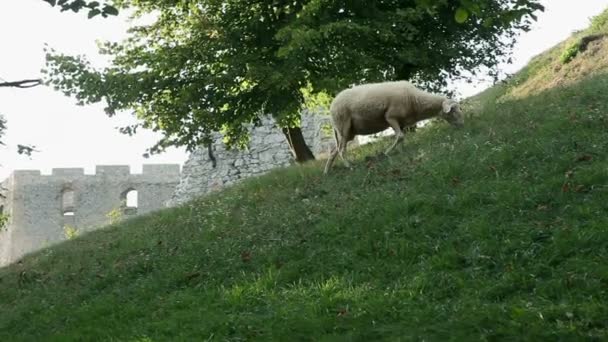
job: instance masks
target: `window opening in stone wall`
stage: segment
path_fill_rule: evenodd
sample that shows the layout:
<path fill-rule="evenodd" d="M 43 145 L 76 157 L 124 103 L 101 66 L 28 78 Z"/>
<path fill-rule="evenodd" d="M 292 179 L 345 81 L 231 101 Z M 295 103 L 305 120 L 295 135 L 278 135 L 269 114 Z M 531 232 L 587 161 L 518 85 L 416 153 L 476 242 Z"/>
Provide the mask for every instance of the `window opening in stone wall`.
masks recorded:
<path fill-rule="evenodd" d="M 64 189 L 62 192 L 62 210 L 63 216 L 74 216 L 75 214 L 74 201 L 74 191 L 70 189 Z"/>
<path fill-rule="evenodd" d="M 123 204 L 124 213 L 129 215 L 131 214 L 135 214 L 137 213 L 138 205 L 138 194 L 137 190 L 131 188 L 127 190 L 121 195 L 121 200 Z"/>

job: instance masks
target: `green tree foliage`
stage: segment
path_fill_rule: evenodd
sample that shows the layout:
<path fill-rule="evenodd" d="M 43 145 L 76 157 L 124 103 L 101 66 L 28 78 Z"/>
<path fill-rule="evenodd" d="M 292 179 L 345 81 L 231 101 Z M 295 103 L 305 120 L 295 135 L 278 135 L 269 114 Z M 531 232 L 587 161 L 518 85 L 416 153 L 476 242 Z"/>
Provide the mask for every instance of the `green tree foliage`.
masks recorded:
<path fill-rule="evenodd" d="M 282 126 L 292 128 L 284 130 L 298 161 L 311 158 L 298 156 L 297 144 L 304 142 L 297 129 L 299 114 L 308 97 L 323 93 L 331 95 L 354 83 L 406 79 L 435 90 L 445 86 L 448 79 L 460 76 L 463 70 L 473 72 L 481 66 L 492 68 L 507 58 L 518 32 L 528 30 L 536 11 L 543 9 L 538 0 L 375 0 L 309 0 L 305 1 L 281 0 L 117 0 L 114 4 L 120 8 L 135 8 L 135 16 L 155 17 L 152 23 L 133 27 L 124 42 L 103 44 L 101 52 L 112 57 L 111 66 L 100 70 L 92 67 L 84 56 L 68 56 L 51 50 L 47 56 L 48 81 L 57 89 L 85 104 L 104 101 L 109 116 L 121 110 L 131 110 L 140 121 L 137 125 L 121 128 L 123 133 L 134 134 L 140 126 L 162 132 L 164 136 L 150 151 L 156 153 L 171 145 L 184 146 L 191 150 L 202 144 L 208 144 L 211 131 L 223 131 L 232 144 L 246 142 L 245 124 L 258 122 L 263 113 L 272 114 Z"/>
<path fill-rule="evenodd" d="M 113 15 L 118 15 L 118 10 L 114 6 L 107 4 L 100 3 L 99 1 L 70 0 L 69 0 L 42 0 L 48 3 L 53 7 L 57 6 L 63 11 L 69 11 L 78 12 L 81 10 L 88 10 L 88 17 L 91 18 L 101 14 L 103 18 Z"/>

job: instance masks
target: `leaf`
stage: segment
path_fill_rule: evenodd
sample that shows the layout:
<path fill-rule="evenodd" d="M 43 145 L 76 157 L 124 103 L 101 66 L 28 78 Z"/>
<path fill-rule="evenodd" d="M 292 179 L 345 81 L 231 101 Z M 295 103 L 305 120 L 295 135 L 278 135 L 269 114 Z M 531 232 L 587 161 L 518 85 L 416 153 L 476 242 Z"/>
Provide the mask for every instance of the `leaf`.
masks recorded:
<path fill-rule="evenodd" d="M 190 273 L 185 275 L 185 279 L 186 281 L 190 281 L 201 276 L 201 273 L 199 272 L 192 272 Z"/>
<path fill-rule="evenodd" d="M 590 161 L 594 158 L 590 155 L 587 155 L 585 154 L 580 156 L 576 159 L 577 162 Z"/>
<path fill-rule="evenodd" d="M 109 5 L 105 5 L 103 9 L 103 14 L 108 15 L 114 15 L 114 16 L 119 14 L 119 13 L 118 9 L 114 7 Z"/>
<path fill-rule="evenodd" d="M 16 152 L 21 155 L 31 156 L 33 152 L 37 152 L 37 149 L 36 151 L 35 146 L 30 146 L 18 144 L 17 147 L 18 151 Z"/>
<path fill-rule="evenodd" d="M 48 3 L 52 6 L 55 6 L 56 4 L 56 0 L 42 0 Z"/>
<path fill-rule="evenodd" d="M 90 10 L 88 14 L 88 18 L 90 19 L 100 14 L 102 12 L 98 9 L 94 9 Z"/>
<path fill-rule="evenodd" d="M 468 11 L 465 9 L 461 7 L 457 9 L 455 13 L 455 19 L 457 23 L 461 24 L 465 22 L 468 19 L 469 15 Z"/>
<path fill-rule="evenodd" d="M 346 316 L 348 313 L 348 308 L 341 308 L 337 310 L 337 316 L 342 317 L 342 316 Z"/>
<path fill-rule="evenodd" d="M 245 263 L 251 261 L 252 257 L 251 252 L 247 251 L 243 251 L 242 253 L 241 251 L 241 260 Z"/>

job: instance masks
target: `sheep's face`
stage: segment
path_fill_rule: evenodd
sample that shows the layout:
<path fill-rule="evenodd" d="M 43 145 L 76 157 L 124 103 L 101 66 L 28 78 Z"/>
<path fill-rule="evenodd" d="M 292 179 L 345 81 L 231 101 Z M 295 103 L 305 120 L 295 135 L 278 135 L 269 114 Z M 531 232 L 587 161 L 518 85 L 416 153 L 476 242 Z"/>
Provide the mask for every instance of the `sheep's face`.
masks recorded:
<path fill-rule="evenodd" d="M 443 102 L 441 112 L 439 116 L 445 120 L 452 125 L 460 128 L 464 126 L 464 120 L 458 101 L 448 99 Z"/>

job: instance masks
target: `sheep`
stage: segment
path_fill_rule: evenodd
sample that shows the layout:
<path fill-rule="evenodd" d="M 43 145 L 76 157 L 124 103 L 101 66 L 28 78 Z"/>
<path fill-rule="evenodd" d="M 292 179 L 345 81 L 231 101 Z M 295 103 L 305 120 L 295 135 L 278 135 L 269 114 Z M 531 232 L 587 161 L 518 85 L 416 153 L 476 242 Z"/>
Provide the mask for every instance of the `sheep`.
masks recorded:
<path fill-rule="evenodd" d="M 438 116 L 445 120 L 453 126 L 462 127 L 464 122 L 460 107 L 457 101 L 423 91 L 406 81 L 375 83 L 360 85 L 344 90 L 337 95 L 330 106 L 331 118 L 337 147 L 331 152 L 325 167 L 324 174 L 328 173 L 338 153 L 345 164 L 350 169 L 350 163 L 345 159 L 347 143 L 357 135 L 375 134 L 391 127 L 395 133 L 394 143 L 385 151 L 387 155 L 404 137 L 403 128 L 414 125 L 422 120 Z"/>

